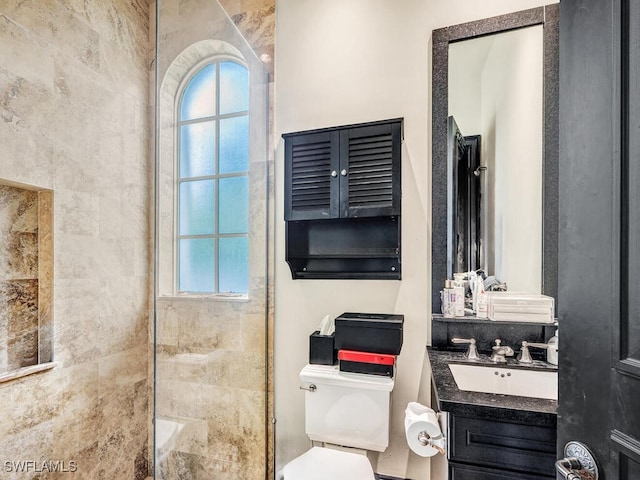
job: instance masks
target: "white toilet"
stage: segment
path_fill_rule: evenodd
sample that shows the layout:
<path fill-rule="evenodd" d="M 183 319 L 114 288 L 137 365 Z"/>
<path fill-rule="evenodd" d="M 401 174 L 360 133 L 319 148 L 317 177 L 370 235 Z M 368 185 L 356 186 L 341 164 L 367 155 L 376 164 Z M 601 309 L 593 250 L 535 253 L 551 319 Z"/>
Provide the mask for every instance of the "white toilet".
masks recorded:
<path fill-rule="evenodd" d="M 311 440 L 327 444 L 382 452 L 388 447 L 389 429 L 390 398 L 394 385 L 394 380 L 388 377 L 340 372 L 337 366 L 307 365 L 301 371 L 302 388 L 308 389 L 305 393 L 305 431 Z M 282 471 L 282 479 L 287 480 L 375 480 L 374 472 L 366 455 L 324 447 L 314 447 L 287 464 Z"/>

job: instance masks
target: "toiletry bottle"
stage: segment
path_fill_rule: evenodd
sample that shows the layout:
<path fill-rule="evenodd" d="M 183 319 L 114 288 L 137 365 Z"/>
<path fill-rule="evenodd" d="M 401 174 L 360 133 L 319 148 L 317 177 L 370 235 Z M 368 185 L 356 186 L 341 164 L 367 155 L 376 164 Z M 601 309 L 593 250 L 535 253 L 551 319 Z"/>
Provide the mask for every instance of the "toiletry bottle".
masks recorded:
<path fill-rule="evenodd" d="M 464 311 L 465 299 L 464 281 L 456 283 L 454 280 L 454 286 L 453 288 L 455 297 L 454 304 L 454 317 L 463 317 L 465 313 Z"/>
<path fill-rule="evenodd" d="M 451 318 L 455 316 L 455 295 L 453 282 L 450 280 L 445 280 L 445 288 L 441 291 L 442 307 L 442 313 L 444 317 Z"/>
<path fill-rule="evenodd" d="M 547 350 L 547 362 L 553 365 L 558 365 L 558 350 L 559 344 L 558 333 L 558 329 L 556 329 L 555 333 L 549 340 L 547 344 L 548 345 Z"/>
<path fill-rule="evenodd" d="M 488 298 L 486 293 L 482 287 L 477 294 L 477 307 L 476 314 L 477 318 L 487 318 L 488 314 Z"/>

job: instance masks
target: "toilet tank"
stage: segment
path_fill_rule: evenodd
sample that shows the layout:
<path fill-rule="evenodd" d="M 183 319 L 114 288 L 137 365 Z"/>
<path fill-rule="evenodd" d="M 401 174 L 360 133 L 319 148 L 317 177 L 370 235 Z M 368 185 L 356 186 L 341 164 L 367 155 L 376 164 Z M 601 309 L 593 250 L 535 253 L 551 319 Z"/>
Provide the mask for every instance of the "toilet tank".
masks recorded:
<path fill-rule="evenodd" d="M 305 431 L 312 440 L 382 452 L 388 447 L 389 431 L 390 397 L 394 386 L 394 379 L 381 376 L 340 372 L 337 366 L 307 365 L 299 372 L 304 388 L 314 384 L 316 388 L 305 391 Z"/>

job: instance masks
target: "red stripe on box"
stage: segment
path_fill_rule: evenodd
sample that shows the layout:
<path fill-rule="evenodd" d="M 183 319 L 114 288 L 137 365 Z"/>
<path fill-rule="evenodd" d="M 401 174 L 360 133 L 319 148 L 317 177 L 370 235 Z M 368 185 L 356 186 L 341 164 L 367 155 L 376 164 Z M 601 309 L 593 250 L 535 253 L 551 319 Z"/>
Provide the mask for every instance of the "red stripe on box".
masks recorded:
<path fill-rule="evenodd" d="M 386 365 L 394 365 L 396 356 L 395 355 L 363 352 L 348 350 L 338 350 L 338 360 Z"/>

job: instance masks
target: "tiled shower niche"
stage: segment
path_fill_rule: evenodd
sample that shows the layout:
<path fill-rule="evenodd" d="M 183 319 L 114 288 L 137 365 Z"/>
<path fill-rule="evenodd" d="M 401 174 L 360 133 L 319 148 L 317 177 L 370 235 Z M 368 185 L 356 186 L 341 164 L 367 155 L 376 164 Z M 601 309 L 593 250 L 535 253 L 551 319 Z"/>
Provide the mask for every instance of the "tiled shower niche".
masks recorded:
<path fill-rule="evenodd" d="M 33 366 L 52 362 L 52 289 L 53 279 L 52 205 L 53 191 L 0 182 L 0 380 L 13 378 L 12 374 Z"/>

